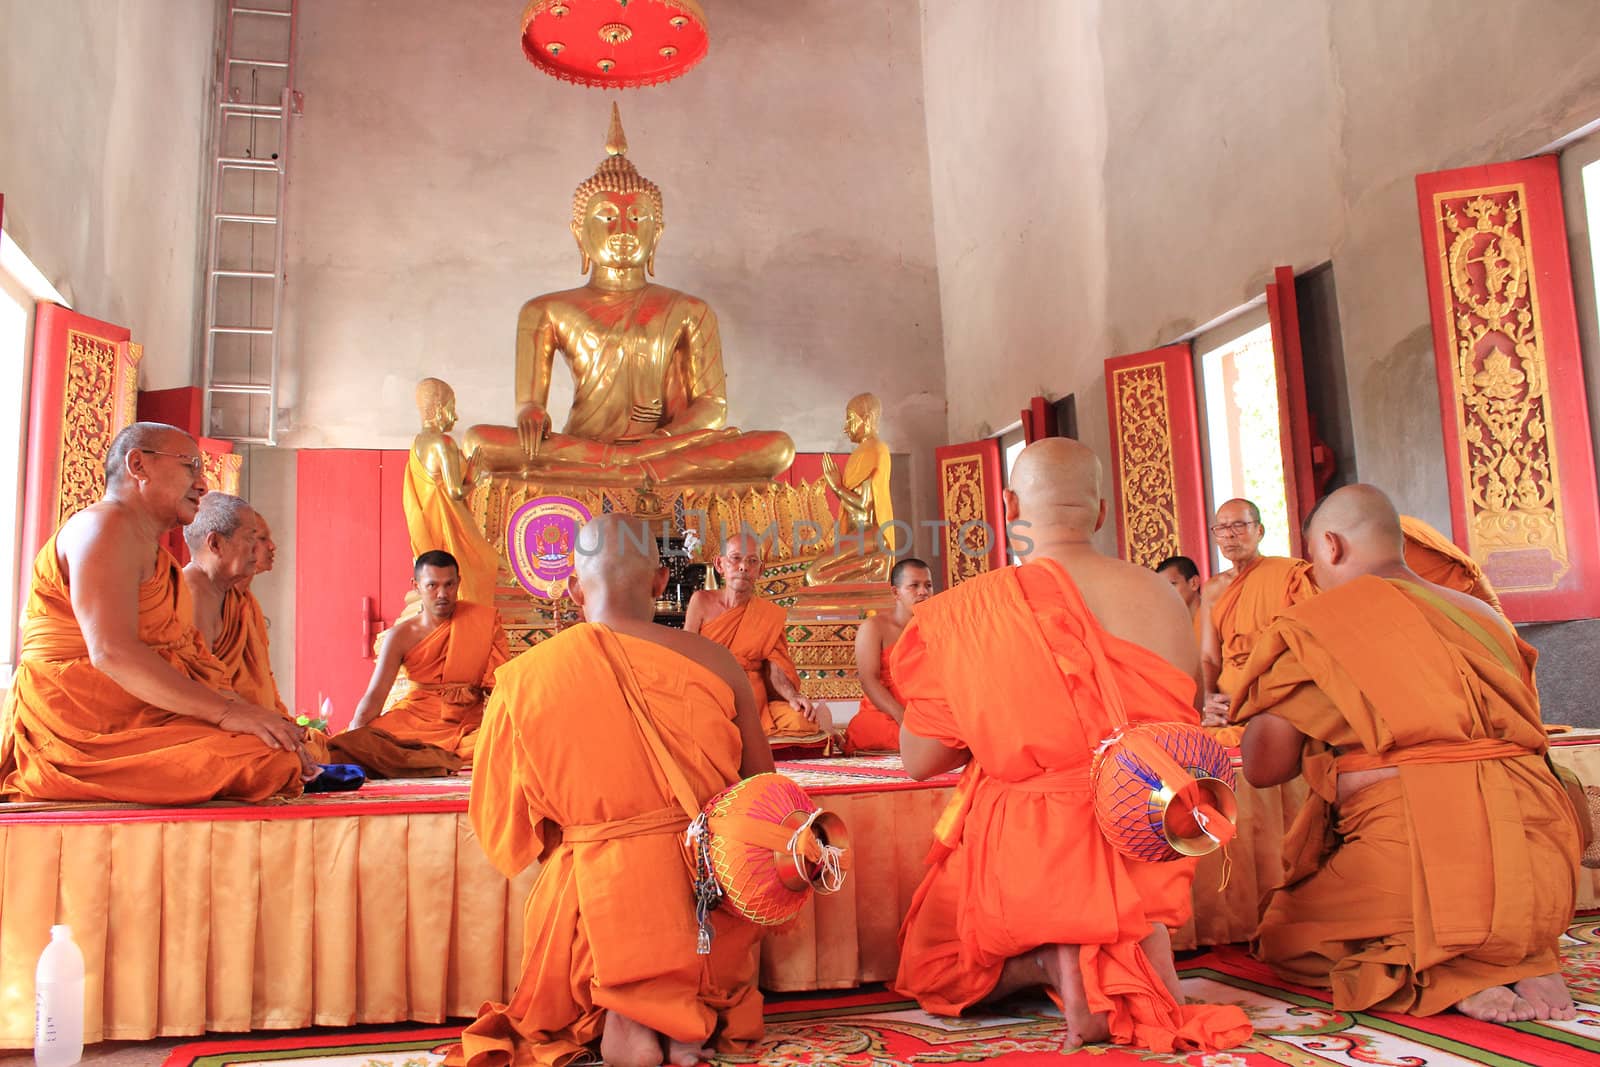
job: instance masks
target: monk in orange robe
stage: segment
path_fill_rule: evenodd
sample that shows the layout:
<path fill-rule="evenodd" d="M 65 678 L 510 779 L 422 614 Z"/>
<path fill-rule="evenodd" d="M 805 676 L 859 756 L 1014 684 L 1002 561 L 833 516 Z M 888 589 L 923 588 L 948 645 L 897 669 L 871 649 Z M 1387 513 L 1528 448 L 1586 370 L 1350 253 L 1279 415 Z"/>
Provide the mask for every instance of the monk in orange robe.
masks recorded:
<path fill-rule="evenodd" d="M 1481 600 L 1503 616 L 1505 612 L 1481 565 L 1432 526 L 1420 519 L 1402 514 L 1400 521 L 1404 542 L 1404 560 L 1407 567 L 1426 582 L 1462 592 Z"/>
<path fill-rule="evenodd" d="M 107 488 L 103 498 L 68 519 L 34 559 L 19 665 L 4 707 L 0 754 L 0 790 L 8 799 L 183 804 L 222 798 L 252 801 L 297 794 L 318 769 L 303 749 L 304 731 L 277 713 L 223 691 L 223 667 L 207 650 L 192 622 L 190 595 L 176 561 L 158 542 L 174 526 L 192 520 L 206 488 L 199 448 L 188 434 L 162 423 L 135 423 L 115 436 L 105 461 Z"/>
<path fill-rule="evenodd" d="M 264 614 L 249 588 L 260 561 L 261 519 L 248 503 L 236 496 L 211 490 L 202 497 L 195 518 L 182 529 L 191 558 L 182 573 L 192 598 L 193 621 L 208 649 L 225 668 L 221 685 L 249 703 L 275 709 L 287 719 L 293 718 L 279 696 L 269 661 Z M 326 735 L 318 729 L 307 728 L 304 746 L 313 761 L 322 764 L 332 762 Z"/>
<path fill-rule="evenodd" d="M 759 928 L 725 910 L 712 911 L 709 955 L 698 955 L 695 899 L 682 841 L 693 811 L 742 777 L 774 769 L 746 676 L 727 651 L 705 638 L 652 624 L 653 602 L 668 581 L 651 537 L 637 537 L 643 524 L 625 515 L 600 515 L 581 530 L 570 592 L 588 620 L 536 646 L 502 669 L 482 727 L 469 810 L 479 841 L 495 866 L 510 878 L 537 859 L 542 868 L 525 910 L 524 970 L 509 1005 L 488 1004 L 446 1059 L 451 1065 L 564 1064 L 596 1049 L 612 1067 L 696 1063 L 713 1052 L 733 1052 L 763 1036 L 762 1001 L 756 986 Z"/>
<path fill-rule="evenodd" d="M 890 583 L 895 600 L 893 613 L 868 616 L 858 627 L 855 648 L 858 675 L 863 693 L 858 709 L 847 725 L 845 736 L 845 751 L 848 756 L 864 752 L 898 752 L 900 726 L 904 713 L 903 703 L 894 687 L 890 663 L 891 650 L 911 620 L 913 609 L 934 594 L 933 572 L 923 560 L 908 556 L 898 561 L 890 572 Z"/>
<path fill-rule="evenodd" d="M 368 687 L 357 707 L 349 730 L 356 733 L 371 723 L 384 734 L 403 741 L 418 742 L 458 756 L 468 766 L 472 760 L 476 736 L 482 722 L 484 702 L 495 683 L 495 670 L 511 658 L 499 615 L 492 607 L 458 600 L 459 569 L 453 556 L 443 551 L 429 551 L 417 557 L 414 582 L 421 596 L 421 613 L 396 624 L 388 633 Z M 411 689 L 386 712 L 382 704 L 403 664 Z"/>
<path fill-rule="evenodd" d="M 1357 484 L 1332 493 L 1311 517 L 1307 543 L 1320 595 L 1286 612 L 1258 642 L 1242 682 L 1239 715 L 1248 725 L 1243 747 L 1245 776 L 1256 786 L 1277 784 L 1303 773 L 1312 794 L 1285 842 L 1286 881 L 1268 897 L 1256 944 L 1257 953 L 1291 981 L 1330 988 L 1338 1010 L 1378 1009 L 1428 1015 L 1453 1007 L 1475 1018 L 1499 1022 L 1576 1017 L 1560 972 L 1559 943 L 1573 916 L 1580 837 L 1576 815 L 1549 762 L 1531 670 L 1535 654 L 1500 616 L 1467 594 L 1424 582 L 1403 561 L 1401 524 L 1386 495 Z"/>
<path fill-rule="evenodd" d="M 798 673 L 789 652 L 785 632 L 785 610 L 756 596 L 756 587 L 765 569 L 759 543 L 753 538 L 737 534 L 725 541 L 723 553 L 716 558 L 715 567 L 722 581 L 722 589 L 697 591 L 691 598 L 686 613 L 684 630 L 703 635 L 730 650 L 745 672 L 761 713 L 763 728 L 774 741 L 811 738 L 833 733 L 831 714 L 824 703 L 813 701 L 801 693 Z"/>
<path fill-rule="evenodd" d="M 1090 541 L 1106 518 L 1097 458 L 1070 438 L 1045 438 L 1022 450 L 1004 495 L 1008 524 L 1027 523 L 1032 546 L 1022 565 L 977 576 L 921 606 L 892 653 L 893 671 L 907 702 L 901 742 L 906 771 L 920 780 L 971 761 L 958 792 L 962 809 L 941 819 L 944 841 L 905 921 L 897 989 L 914 996 L 928 1010 L 947 1015 L 1025 987 L 1044 984 L 1061 1000 L 1070 1045 L 1111 1041 L 1161 1052 L 1231 1047 L 1250 1037 L 1250 1024 L 1237 1006 L 1185 1005 L 1172 956 L 1168 929 L 1188 919 L 1195 860 L 1141 864 L 1118 853 L 1099 831 L 1090 786 L 1091 759 L 1114 725 L 1108 705 L 1119 700 L 1131 721 L 1196 722 L 1198 655 L 1187 616 L 1165 580 L 1146 568 L 1101 556 Z"/>
<path fill-rule="evenodd" d="M 1256 639 L 1284 609 L 1315 594 L 1308 566 L 1302 559 L 1262 556 L 1259 545 L 1266 531 L 1255 503 L 1235 498 L 1218 507 L 1212 529 L 1222 556 L 1232 564 L 1230 569 L 1213 576 L 1202 588 L 1200 608 L 1203 687 L 1205 702 L 1202 709 L 1202 724 L 1223 730 L 1219 739 L 1228 744 L 1237 743 L 1239 731 L 1229 729 L 1231 699 Z"/>

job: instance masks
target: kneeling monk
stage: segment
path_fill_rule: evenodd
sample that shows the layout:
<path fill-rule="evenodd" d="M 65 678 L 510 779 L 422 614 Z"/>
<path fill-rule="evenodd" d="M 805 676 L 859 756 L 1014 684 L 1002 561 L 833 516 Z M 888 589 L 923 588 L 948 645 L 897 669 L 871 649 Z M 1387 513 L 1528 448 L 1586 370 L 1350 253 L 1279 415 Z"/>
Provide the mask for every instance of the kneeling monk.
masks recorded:
<path fill-rule="evenodd" d="M 1257 936 L 1256 953 L 1292 981 L 1329 988 L 1339 1010 L 1379 1009 L 1429 1015 L 1451 1007 L 1483 1020 L 1572 1019 L 1575 1013 L 1560 973 L 1559 941 L 1573 917 L 1579 834 L 1574 812 L 1549 763 L 1531 672 L 1533 653 L 1495 612 L 1469 595 L 1423 582 L 1403 564 L 1401 523 L 1388 497 L 1370 486 L 1353 485 L 1329 495 L 1310 519 L 1306 542 L 1321 595 L 1288 610 L 1261 639 L 1247 664 L 1240 700 L 1245 775 L 1255 786 L 1274 785 L 1303 773 L 1312 794 L 1285 841 L 1286 882 L 1270 896 Z"/>
<path fill-rule="evenodd" d="M 470 765 L 487 695 L 494 685 L 495 670 L 511 658 L 499 615 L 492 606 L 459 601 L 460 570 L 454 557 L 445 551 L 428 551 L 418 557 L 414 567 L 414 584 L 421 596 L 421 613 L 396 624 L 388 633 L 367 690 L 357 707 L 349 729 L 354 732 L 372 723 L 387 736 L 405 742 L 419 742 L 457 756 Z M 386 712 L 382 706 L 403 664 L 410 689 Z"/>
<path fill-rule="evenodd" d="M 863 693 L 858 709 L 846 727 L 845 748 L 847 756 L 862 752 L 899 752 L 899 732 L 904 713 L 903 702 L 894 687 L 890 665 L 890 651 L 911 620 L 914 607 L 934 595 L 933 573 L 925 562 L 913 557 L 906 557 L 895 564 L 889 577 L 896 605 L 892 613 L 874 615 L 862 621 L 857 632 L 855 651 L 858 675 Z"/>
<path fill-rule="evenodd" d="M 736 535 L 729 538 L 714 563 L 724 588 L 695 592 L 686 610 L 685 631 L 701 634 L 730 650 L 745 673 L 759 708 L 764 732 L 777 741 L 831 733 L 834 726 L 826 704 L 812 701 L 800 692 L 798 673 L 789 654 L 785 631 L 786 615 L 782 608 L 757 596 L 757 584 L 765 570 L 760 545 L 753 537 Z"/>
<path fill-rule="evenodd" d="M 190 435 L 162 423 L 134 423 L 116 436 L 105 460 L 107 487 L 104 498 L 69 518 L 41 550 L 34 562 L 19 664 L 5 705 L 0 757 L 1 792 L 9 799 L 186 804 L 221 798 L 254 801 L 301 794 L 303 781 L 319 771 L 303 751 L 304 730 L 277 713 L 223 691 L 224 668 L 206 649 L 192 619 L 189 591 L 175 559 L 158 544 L 162 534 L 194 517 L 205 486 L 199 449 Z"/>
<path fill-rule="evenodd" d="M 907 703 L 901 741 L 907 772 L 923 779 L 971 761 L 957 795 L 965 806 L 940 820 L 949 848 L 935 860 L 905 920 L 898 990 L 912 994 L 928 1010 L 946 1015 L 1029 986 L 1046 985 L 1061 999 L 1072 1045 L 1109 1040 L 1162 1052 L 1230 1047 L 1248 1039 L 1251 1027 L 1239 1007 L 1185 1005 L 1173 961 L 1168 929 L 1188 920 L 1195 859 L 1156 864 L 1132 861 L 1115 850 L 1098 829 L 1090 786 L 1091 759 L 1114 725 L 1108 706 L 1120 701 L 1130 721 L 1196 722 L 1198 659 L 1190 621 L 1165 579 L 1143 568 L 1099 555 L 1090 542 L 1106 516 L 1097 458 L 1070 438 L 1048 438 L 1030 445 L 1017 458 L 1005 497 L 1008 523 L 1025 523 L 1032 546 L 1022 565 L 977 576 L 921 606 L 893 652 L 893 672 Z"/>
<path fill-rule="evenodd" d="M 536 646 L 502 669 L 481 732 L 469 811 L 488 858 L 509 878 L 537 859 L 543 865 L 525 910 L 525 968 L 510 1005 L 488 1005 L 446 1062 L 473 1067 L 567 1063 L 594 1048 L 614 1067 L 697 1063 L 714 1049 L 731 1052 L 763 1035 L 762 1002 L 756 987 L 759 928 L 722 910 L 714 912 L 709 956 L 698 956 L 695 900 L 683 844 L 688 805 L 696 810 L 740 777 L 773 770 L 771 756 L 745 676 L 726 650 L 701 637 L 652 624 L 653 602 L 667 582 L 647 526 L 630 517 L 610 514 L 593 519 L 580 533 L 571 593 L 588 620 Z"/>

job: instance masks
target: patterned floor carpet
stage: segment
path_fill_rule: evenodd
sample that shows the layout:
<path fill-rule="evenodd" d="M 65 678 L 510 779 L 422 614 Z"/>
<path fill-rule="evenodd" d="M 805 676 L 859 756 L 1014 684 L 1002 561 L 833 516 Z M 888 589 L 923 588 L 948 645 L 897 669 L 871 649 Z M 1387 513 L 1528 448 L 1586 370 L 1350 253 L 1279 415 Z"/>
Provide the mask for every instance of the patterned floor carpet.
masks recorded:
<path fill-rule="evenodd" d="M 1566 975 L 1581 1009 L 1578 1020 L 1562 1023 L 1484 1024 L 1451 1013 L 1422 1019 L 1387 1014 L 1338 1012 L 1316 991 L 1286 986 L 1237 948 L 1221 948 L 1181 962 L 1185 992 L 1191 999 L 1241 1004 L 1255 1024 L 1256 1034 L 1246 1046 L 1225 1052 L 1166 1055 L 1103 1047 L 1063 1050 L 1059 1019 L 1047 1002 L 1013 1004 L 1007 1013 L 948 1020 L 929 1016 L 883 989 L 774 998 L 768 1005 L 768 1041 L 751 1055 L 721 1058 L 720 1063 L 798 1067 L 829 1064 L 841 1067 L 886 1067 L 897 1064 L 1003 1064 L 1009 1067 L 1059 1062 L 1063 1055 L 1087 1057 L 1087 1064 L 1149 1063 L 1225 1067 L 1283 1064 L 1299 1067 L 1431 1067 L 1475 1064 L 1560 1066 L 1600 1063 L 1600 916 L 1587 916 L 1573 926 L 1565 948 Z M 409 1030 L 194 1043 L 176 1048 L 164 1067 L 226 1067 L 272 1063 L 272 1067 L 434 1067 L 459 1030 L 452 1028 L 417 1028 Z"/>

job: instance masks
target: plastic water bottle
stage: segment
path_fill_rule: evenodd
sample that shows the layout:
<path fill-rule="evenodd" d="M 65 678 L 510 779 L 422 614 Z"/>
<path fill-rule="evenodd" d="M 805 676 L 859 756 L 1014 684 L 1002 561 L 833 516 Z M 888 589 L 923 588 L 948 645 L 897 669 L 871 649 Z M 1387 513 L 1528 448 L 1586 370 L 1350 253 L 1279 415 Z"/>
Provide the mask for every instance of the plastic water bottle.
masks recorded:
<path fill-rule="evenodd" d="M 69 925 L 62 924 L 51 926 L 51 940 L 40 957 L 36 972 L 36 1023 L 34 1053 L 37 1067 L 71 1067 L 80 1061 L 83 1051 L 84 963 L 81 951 L 72 939 Z"/>

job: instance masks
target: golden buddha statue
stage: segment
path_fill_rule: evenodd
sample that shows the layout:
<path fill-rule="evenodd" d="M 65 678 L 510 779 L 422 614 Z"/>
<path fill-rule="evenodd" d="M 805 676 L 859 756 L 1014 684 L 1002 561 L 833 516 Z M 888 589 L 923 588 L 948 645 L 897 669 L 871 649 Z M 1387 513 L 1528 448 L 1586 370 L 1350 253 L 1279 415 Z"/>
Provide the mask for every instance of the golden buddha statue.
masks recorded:
<path fill-rule="evenodd" d="M 456 399 L 451 385 L 431 376 L 420 381 L 414 394 L 423 429 L 414 438 L 404 477 L 402 499 L 413 557 L 432 550 L 444 550 L 456 557 L 459 565 L 460 599 L 492 606 L 499 561 L 498 549 L 484 537 L 466 502 L 467 474 L 462 452 L 449 433 L 456 423 Z"/>
<path fill-rule="evenodd" d="M 583 287 L 536 297 L 524 304 L 518 320 L 516 358 L 516 426 L 472 426 L 464 440 L 474 478 L 504 474 L 532 482 L 583 485 L 718 485 L 764 482 L 791 466 L 794 444 L 785 432 L 742 432 L 726 425 L 726 388 L 717 318 L 709 306 L 698 298 L 653 283 L 655 252 L 664 227 L 661 192 L 626 159 L 627 145 L 614 104 L 605 161 L 574 193 L 571 226 L 589 280 Z M 546 407 L 556 352 L 565 355 L 576 388 L 565 430 L 554 434 Z"/>
<path fill-rule="evenodd" d="M 846 409 L 845 436 L 858 445 L 848 459 L 842 477 L 830 454 L 823 457 L 823 478 L 841 503 L 834 545 L 809 566 L 805 575 L 806 586 L 887 582 L 896 545 L 890 489 L 891 459 L 887 445 L 877 436 L 882 404 L 874 394 L 864 393 L 851 398 Z"/>

